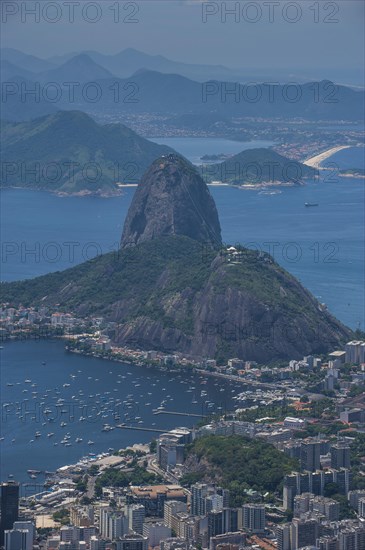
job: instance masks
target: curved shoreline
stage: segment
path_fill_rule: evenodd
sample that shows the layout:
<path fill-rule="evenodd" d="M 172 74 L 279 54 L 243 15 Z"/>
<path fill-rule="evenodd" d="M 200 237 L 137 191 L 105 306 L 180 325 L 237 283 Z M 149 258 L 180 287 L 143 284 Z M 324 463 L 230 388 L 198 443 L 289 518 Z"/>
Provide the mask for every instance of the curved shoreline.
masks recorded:
<path fill-rule="evenodd" d="M 325 160 L 326 160 L 336 153 L 342 150 L 353 147 L 354 146 L 347 145 L 343 145 L 341 146 L 333 147 L 304 161 L 302 163 L 313 168 L 319 169 L 323 168 L 321 167 L 321 163 Z"/>

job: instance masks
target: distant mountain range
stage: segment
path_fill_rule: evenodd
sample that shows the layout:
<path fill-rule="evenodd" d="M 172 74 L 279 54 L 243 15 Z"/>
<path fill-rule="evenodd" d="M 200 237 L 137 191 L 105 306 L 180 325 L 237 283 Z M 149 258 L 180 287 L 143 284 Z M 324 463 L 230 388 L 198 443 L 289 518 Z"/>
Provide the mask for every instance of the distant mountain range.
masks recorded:
<path fill-rule="evenodd" d="M 80 54 L 65 61 L 65 63 L 59 66 L 37 74 L 37 80 L 38 80 L 44 83 L 53 82 L 57 82 L 61 84 L 65 82 L 71 82 L 84 83 L 113 78 L 116 78 L 110 71 L 99 65 L 86 54 Z"/>
<path fill-rule="evenodd" d="M 110 72 L 117 77 L 124 78 L 128 77 L 141 69 L 156 71 L 161 73 L 178 74 L 194 80 L 203 82 L 209 80 L 214 80 L 246 82 L 293 82 L 302 83 L 328 78 L 349 86 L 363 87 L 363 81 L 361 72 L 347 67 L 334 70 L 316 68 L 312 67 L 310 71 L 301 71 L 297 68 L 278 69 L 276 66 L 274 72 L 271 67 L 260 69 L 244 66 L 240 68 L 231 68 L 221 65 L 199 64 L 185 63 L 169 59 L 161 55 L 151 55 L 132 48 L 128 48 L 115 54 L 104 54 L 91 50 L 70 53 L 51 57 L 47 59 L 42 59 L 11 48 L 1 48 L 1 58 L 18 67 L 18 71 L 22 69 L 36 73 L 44 72 L 58 67 L 80 54 L 86 54 L 97 64 Z M 19 71 L 13 75 L 20 75 Z"/>
<path fill-rule="evenodd" d="M 32 55 L 26 54 L 16 49 L 10 48 L 1 48 L 1 58 L 4 62 L 6 60 L 19 68 L 36 73 L 48 70 L 53 68 L 56 66 L 51 62 Z"/>
<path fill-rule="evenodd" d="M 94 193 L 108 195 L 118 192 L 117 183 L 138 183 L 142 175 L 151 162 L 161 155 L 173 151 L 169 147 L 156 144 L 139 136 L 134 132 L 122 124 L 99 125 L 94 120 L 84 113 L 76 111 L 62 111 L 29 122 L 19 123 L 2 122 L 1 127 L 1 139 L 3 175 L 1 185 L 5 187 L 14 186 L 34 188 L 67 193 Z"/>
<path fill-rule="evenodd" d="M 55 69 L 70 61 L 71 59 L 82 55 L 86 55 L 96 64 L 110 72 L 117 77 L 122 78 L 128 77 L 141 69 L 156 71 L 163 73 L 176 73 L 198 81 L 204 81 L 212 78 L 226 80 L 241 80 L 245 72 L 239 70 L 231 69 L 221 65 L 214 65 L 192 64 L 173 61 L 161 55 L 150 55 L 132 48 L 129 48 L 115 54 L 109 55 L 90 50 L 70 53 L 58 56 L 54 56 L 46 60 L 25 54 L 15 49 L 3 48 L 1 52 L 2 59 L 10 62 L 20 71 L 25 69 L 34 73 L 39 73 Z M 13 74 L 17 76 L 21 73 L 18 72 Z"/>
<path fill-rule="evenodd" d="M 28 69 L 15 65 L 13 60 L 3 60 L 2 67 L 6 77 L 6 86 L 2 86 L 2 118 L 10 120 L 29 120 L 39 115 L 40 103 L 45 111 L 51 113 L 56 110 L 79 109 L 94 115 L 136 113 L 156 113 L 175 117 L 191 115 L 209 116 L 211 125 L 226 118 L 294 118 L 312 120 L 364 120 L 364 91 L 355 91 L 350 88 L 336 85 L 329 81 L 311 82 L 300 85 L 270 85 L 263 83 L 247 86 L 231 81 L 212 80 L 202 83 L 178 74 L 166 74 L 162 72 L 140 69 L 128 78 L 120 78 L 98 63 L 87 54 L 81 54 L 70 58 L 59 66 L 34 74 Z M 37 101 L 26 91 L 36 89 Z"/>

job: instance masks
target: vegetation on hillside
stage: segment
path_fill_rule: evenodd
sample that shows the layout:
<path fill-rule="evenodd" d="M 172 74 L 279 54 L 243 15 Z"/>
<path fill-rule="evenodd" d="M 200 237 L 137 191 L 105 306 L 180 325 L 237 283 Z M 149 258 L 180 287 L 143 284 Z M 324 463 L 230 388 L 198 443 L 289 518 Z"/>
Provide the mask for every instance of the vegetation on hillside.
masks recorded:
<path fill-rule="evenodd" d="M 279 451 L 272 445 L 257 439 L 252 440 L 241 436 L 205 436 L 195 441 L 188 449 L 187 458 L 195 456 L 203 467 L 198 466 L 196 470 L 201 480 L 216 482 L 230 491 L 230 505 L 238 506 L 251 497 L 246 492 L 251 489 L 262 493 L 275 493 L 281 490 L 283 479 L 286 474 L 298 468 L 297 460 L 291 458 Z M 194 481 L 199 480 L 196 474 Z M 185 478 L 184 482 L 192 480 Z"/>
<path fill-rule="evenodd" d="M 270 149 L 262 148 L 255 149 L 247 149 L 218 164 L 203 165 L 200 169 L 200 173 L 206 183 L 217 180 L 226 183 L 241 185 L 249 184 L 253 185 L 257 184 L 281 182 L 286 183 L 299 183 L 303 178 L 314 177 L 316 173 L 314 169 L 297 161 L 283 156 Z"/>
<path fill-rule="evenodd" d="M 144 172 L 153 161 L 161 155 L 172 151 L 169 147 L 159 145 L 141 137 L 122 124 L 114 124 L 100 125 L 84 113 L 77 111 L 62 111 L 27 122 L 13 123 L 1 122 L 1 136 L 2 158 L 7 167 L 1 182 L 2 187 L 16 186 L 68 193 L 85 192 L 114 193 L 118 191 L 117 183 L 138 183 Z"/>
<path fill-rule="evenodd" d="M 217 250 L 207 249 L 200 243 L 184 236 L 170 236 L 151 240 L 115 253 L 106 254 L 70 269 L 29 280 L 1 284 L 2 301 L 14 305 L 34 306 L 47 305 L 85 318 L 90 315 L 103 315 L 107 321 L 115 321 L 120 324 L 121 330 L 135 331 L 134 341 L 140 342 L 149 326 L 165 333 L 167 348 L 162 349 L 179 351 L 179 343 L 206 339 L 204 332 L 212 324 L 215 347 L 215 358 L 221 365 L 229 358 L 242 354 L 241 345 L 249 346 L 250 357 L 256 360 L 255 347 L 261 348 L 260 361 L 269 356 L 271 361 L 288 355 L 288 345 L 293 347 L 292 355 L 305 344 L 308 350 L 338 345 L 339 334 L 346 340 L 352 335 L 333 318 L 319 310 L 319 304 L 296 280 L 267 255 L 246 249 L 239 260 L 231 261 Z M 271 333 L 276 322 L 278 327 L 274 339 Z M 147 342 L 148 347 L 155 346 L 154 342 Z M 233 315 L 238 320 L 232 326 Z"/>

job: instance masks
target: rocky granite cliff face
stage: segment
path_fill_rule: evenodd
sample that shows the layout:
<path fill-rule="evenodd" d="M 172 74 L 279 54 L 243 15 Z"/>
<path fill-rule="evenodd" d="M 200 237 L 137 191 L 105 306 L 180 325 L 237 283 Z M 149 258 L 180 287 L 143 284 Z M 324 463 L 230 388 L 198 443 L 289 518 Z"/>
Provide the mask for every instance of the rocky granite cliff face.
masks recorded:
<path fill-rule="evenodd" d="M 222 364 L 231 356 L 263 363 L 278 360 L 298 359 L 304 355 L 324 353 L 338 348 L 354 335 L 336 319 L 291 275 L 282 268 L 268 255 L 245 249 L 235 253 L 220 245 L 220 227 L 214 202 L 202 180 L 186 160 L 173 156 L 155 161 L 137 190 L 126 220 L 122 240 L 122 251 L 105 255 L 65 271 L 51 274 L 28 281 L 2 284 L 2 300 L 12 304 L 57 306 L 61 310 L 73 312 L 77 316 L 100 315 L 116 324 L 113 340 L 121 344 L 148 350 L 152 349 L 169 353 L 180 352 L 188 356 L 216 358 Z"/>
<path fill-rule="evenodd" d="M 147 171 L 136 191 L 125 222 L 121 243 L 122 248 L 136 245 L 145 241 L 171 235 L 183 235 L 211 246 L 218 247 L 221 243 L 221 230 L 218 215 L 214 201 L 206 185 L 190 163 L 186 159 L 174 154 L 169 154 L 155 161 Z"/>

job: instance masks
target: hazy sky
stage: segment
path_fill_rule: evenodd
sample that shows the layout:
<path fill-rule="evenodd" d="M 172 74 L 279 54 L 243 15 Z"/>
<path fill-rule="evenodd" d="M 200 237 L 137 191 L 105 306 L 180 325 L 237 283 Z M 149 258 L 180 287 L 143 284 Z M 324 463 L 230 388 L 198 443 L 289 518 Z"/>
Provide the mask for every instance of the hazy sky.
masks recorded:
<path fill-rule="evenodd" d="M 12 47 L 42 57 L 89 49 L 93 49 L 105 53 L 115 53 L 129 46 L 153 54 L 161 54 L 173 59 L 193 63 L 221 64 L 234 67 L 245 67 L 258 69 L 277 68 L 293 68 L 310 73 L 311 69 L 331 68 L 363 70 L 364 64 L 364 3 L 360 1 L 338 1 L 334 2 L 307 0 L 280 2 L 272 0 L 250 1 L 202 2 L 198 0 L 138 0 L 134 2 L 121 2 L 105 0 L 94 2 L 57 0 L 36 2 L 32 0 L 26 2 L 1 0 L 2 47 Z M 226 14 L 225 22 L 224 3 L 227 10 L 235 10 L 235 14 Z M 35 15 L 29 12 L 35 8 L 39 20 L 35 23 Z"/>

